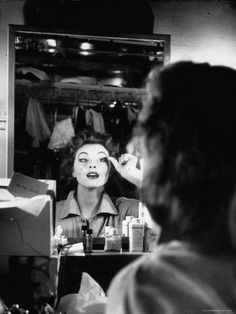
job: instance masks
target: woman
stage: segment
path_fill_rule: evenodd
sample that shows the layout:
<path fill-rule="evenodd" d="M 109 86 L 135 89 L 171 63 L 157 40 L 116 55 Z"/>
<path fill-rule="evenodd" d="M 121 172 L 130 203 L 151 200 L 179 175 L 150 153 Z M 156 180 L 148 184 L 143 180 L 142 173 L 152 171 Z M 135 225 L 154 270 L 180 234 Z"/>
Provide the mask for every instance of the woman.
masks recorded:
<path fill-rule="evenodd" d="M 64 177 L 69 185 L 74 185 L 73 190 L 69 192 L 67 199 L 57 203 L 56 210 L 56 226 L 62 228 L 62 233 L 65 237 L 76 238 L 81 238 L 81 225 L 86 225 L 93 230 L 93 235 L 97 237 L 103 235 L 105 230 L 105 226 L 112 226 L 116 228 L 121 232 L 122 221 L 128 216 L 138 217 L 138 206 L 139 200 L 122 197 L 112 198 L 106 192 L 105 187 L 111 171 L 112 163 L 117 171 L 125 178 L 134 184 L 140 185 L 141 179 L 141 171 L 136 168 L 137 161 L 136 157 L 128 154 L 124 154 L 119 158 L 119 162 L 111 155 L 115 155 L 116 150 L 109 135 L 88 131 L 84 131 L 77 136 L 73 138 L 66 151 L 67 153 L 61 167 Z"/>
<path fill-rule="evenodd" d="M 197 64 L 190 62 L 178 62 L 162 69 L 156 68 L 151 71 L 147 81 L 147 99 L 139 116 L 136 136 L 140 140 L 144 165 L 142 196 L 155 222 L 161 226 L 165 241 L 150 254 L 129 265 L 115 278 L 109 289 L 107 314 L 135 313 L 160 314 L 180 313 L 225 312 L 236 313 L 236 202 L 236 147 L 235 143 L 236 131 L 236 71 L 222 66 L 211 66 L 207 64 Z"/>

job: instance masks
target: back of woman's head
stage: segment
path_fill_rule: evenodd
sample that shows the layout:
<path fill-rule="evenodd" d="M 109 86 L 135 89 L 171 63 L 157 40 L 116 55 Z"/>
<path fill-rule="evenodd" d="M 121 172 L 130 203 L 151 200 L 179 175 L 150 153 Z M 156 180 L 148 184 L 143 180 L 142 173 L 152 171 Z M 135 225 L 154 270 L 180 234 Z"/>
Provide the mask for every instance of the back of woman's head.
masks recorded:
<path fill-rule="evenodd" d="M 148 206 L 153 217 L 171 237 L 186 239 L 206 248 L 210 246 L 214 250 L 230 247 L 234 228 L 232 221 L 232 203 L 235 190 L 236 174 L 236 70 L 220 66 L 211 66 L 207 64 L 197 64 L 190 62 L 179 62 L 160 69 L 156 68 L 152 70 L 147 80 L 147 98 L 139 117 L 137 132 L 143 136 L 148 156 L 145 168 L 143 191 L 143 197 Z"/>

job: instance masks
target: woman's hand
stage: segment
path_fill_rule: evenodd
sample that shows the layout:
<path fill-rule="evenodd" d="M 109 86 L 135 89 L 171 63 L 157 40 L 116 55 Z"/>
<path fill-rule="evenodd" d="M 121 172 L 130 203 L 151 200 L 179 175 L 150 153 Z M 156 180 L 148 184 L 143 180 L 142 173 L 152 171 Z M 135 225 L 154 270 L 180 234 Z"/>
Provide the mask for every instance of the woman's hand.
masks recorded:
<path fill-rule="evenodd" d="M 141 170 L 137 168 L 137 163 L 138 159 L 136 156 L 129 154 L 122 154 L 117 161 L 114 157 L 110 157 L 110 160 L 119 174 L 124 178 L 138 187 L 142 186 L 141 185 L 142 179 L 142 172 Z"/>

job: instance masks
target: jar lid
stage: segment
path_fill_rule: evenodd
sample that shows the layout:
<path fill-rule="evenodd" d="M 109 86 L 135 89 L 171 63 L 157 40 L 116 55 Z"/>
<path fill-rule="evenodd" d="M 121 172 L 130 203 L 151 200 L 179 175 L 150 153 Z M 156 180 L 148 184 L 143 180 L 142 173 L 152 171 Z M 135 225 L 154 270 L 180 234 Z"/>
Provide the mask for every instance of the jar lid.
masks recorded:
<path fill-rule="evenodd" d="M 91 235 L 93 232 L 93 230 L 91 229 L 87 229 L 87 234 Z"/>

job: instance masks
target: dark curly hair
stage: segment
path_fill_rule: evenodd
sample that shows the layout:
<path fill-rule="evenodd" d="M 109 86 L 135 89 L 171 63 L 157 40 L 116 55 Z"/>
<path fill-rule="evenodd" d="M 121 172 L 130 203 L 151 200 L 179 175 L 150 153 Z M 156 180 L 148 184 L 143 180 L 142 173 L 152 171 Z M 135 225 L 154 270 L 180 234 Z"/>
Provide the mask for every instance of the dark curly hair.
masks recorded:
<path fill-rule="evenodd" d="M 236 247 L 236 227 L 235 223 L 236 209 L 235 201 L 236 177 L 236 71 L 230 68 L 221 66 L 211 66 L 206 63 L 199 64 L 186 61 L 171 64 L 163 68 L 154 68 L 150 73 L 147 79 L 147 95 L 138 119 L 135 133 L 137 137 L 143 138 L 148 156 L 142 191 L 142 196 L 150 211 L 153 218 L 163 229 L 164 238 L 168 239 L 173 238 L 191 241 L 199 248 L 208 252 L 220 253 L 225 250 L 232 251 L 232 247 Z"/>
<path fill-rule="evenodd" d="M 100 144 L 105 147 L 111 156 L 116 156 L 118 149 L 118 145 L 114 143 L 110 134 L 101 133 L 88 130 L 80 131 L 76 136 L 75 135 L 64 149 L 62 155 L 62 160 L 60 168 L 60 175 L 59 180 L 60 184 L 64 186 L 69 191 L 73 189 L 76 189 L 77 185 L 77 180 L 72 176 L 73 170 L 73 166 L 76 153 L 78 149 L 87 144 Z"/>

